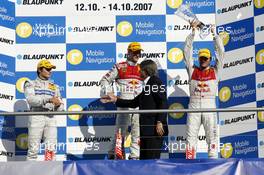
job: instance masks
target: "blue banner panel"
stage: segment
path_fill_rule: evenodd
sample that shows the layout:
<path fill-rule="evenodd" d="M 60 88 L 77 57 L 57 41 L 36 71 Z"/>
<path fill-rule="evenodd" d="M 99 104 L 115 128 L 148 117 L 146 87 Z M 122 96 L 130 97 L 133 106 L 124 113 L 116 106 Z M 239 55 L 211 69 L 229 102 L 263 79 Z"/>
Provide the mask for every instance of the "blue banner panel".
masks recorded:
<path fill-rule="evenodd" d="M 5 55 L 0 54 L 0 82 L 6 82 L 4 83 L 14 84 L 15 82 L 15 59 L 12 57 Z"/>
<path fill-rule="evenodd" d="M 167 0 L 167 6 L 166 8 L 167 14 L 174 14 L 177 9 L 178 8 L 179 8 L 181 4 L 186 4 L 190 6 L 191 11 L 195 14 L 202 14 L 215 13 L 215 0 L 203 0 L 187 1 L 177 0 L 179 1 Z"/>
<path fill-rule="evenodd" d="M 220 138 L 221 156 L 223 158 L 231 158 L 229 157 L 236 158 L 254 158 L 258 156 L 258 142 L 256 138 L 257 138 L 257 131 L 252 131 L 250 132 L 244 133 L 236 135 Z"/>
<path fill-rule="evenodd" d="M 14 116 L 0 116 L 0 138 L 3 139 L 11 140 L 15 140 L 15 128 L 14 130 L 15 124 L 15 120 Z M 2 112 L 1 110 L 0 112 Z"/>
<path fill-rule="evenodd" d="M 254 15 L 257 16 L 263 14 L 264 14 L 264 1 L 258 0 L 254 0 Z"/>
<path fill-rule="evenodd" d="M 221 159 L 211 160 L 207 159 L 193 160 L 182 160 L 178 159 L 176 160 L 151 160 L 139 161 L 135 160 L 125 161 L 114 161 L 102 160 L 104 161 L 96 160 L 88 161 L 68 162 L 64 162 L 64 175 L 102 175 L 108 174 L 115 175 L 122 175 L 126 174 L 133 175 L 144 175 L 148 174 L 157 175 L 163 174 L 170 175 L 185 175 L 189 174 L 202 175 L 206 174 L 209 175 L 233 175 L 237 173 L 240 174 L 240 169 L 236 169 L 239 164 L 239 160 L 231 159 Z M 264 162 L 260 162 L 263 164 Z"/>
<path fill-rule="evenodd" d="M 249 46 L 254 44 L 254 18 L 247 18 L 249 19 L 242 20 L 224 25 L 218 27 L 226 29 L 228 28 L 231 30 L 230 31 L 222 33 L 219 34 L 223 35 L 223 43 L 225 47 L 225 51 L 228 51 L 238 49 L 244 47 Z"/>
<path fill-rule="evenodd" d="M 255 74 L 250 74 L 252 75 L 248 75 L 220 82 L 219 87 L 219 92 L 220 108 L 224 108 L 233 106 L 247 103 L 256 101 L 256 83 Z"/>
<path fill-rule="evenodd" d="M 168 42 L 167 45 L 168 58 L 167 59 L 167 67 L 170 69 L 185 69 L 184 56 L 184 42 Z M 199 66 L 198 57 L 199 50 L 203 48 L 207 48 L 211 51 L 212 55 L 212 59 L 211 64 L 213 67 L 215 64 L 215 56 L 214 43 L 211 41 L 204 41 L 200 42 L 194 42 L 193 45 L 193 60 L 195 65 L 198 66 Z"/>
<path fill-rule="evenodd" d="M 45 17 L 40 16 L 36 17 L 17 17 L 16 20 L 16 42 L 19 43 L 65 43 L 66 36 L 65 33 L 65 18 L 64 16 L 60 17 L 56 16 L 52 17 Z"/>
<path fill-rule="evenodd" d="M 94 44 L 67 44 L 67 70 L 73 70 L 77 71 L 84 70 L 102 70 L 111 69 L 112 67 L 116 62 L 116 44 L 114 43 L 105 43 L 101 44 L 97 43 L 92 43 Z"/>
<path fill-rule="evenodd" d="M 77 117 L 74 115 L 69 115 L 67 118 L 67 126 L 105 126 L 114 125 L 115 123 L 115 114 L 104 114 L 99 116 L 100 115 L 93 115 L 83 115 L 79 117 Z M 84 111 L 103 110 L 116 110 L 116 107 L 113 103 L 109 103 L 105 104 L 101 103 L 99 99 L 69 99 L 67 100 L 68 110 L 72 111 L 72 109 L 77 107 L 78 106 L 79 106 L 80 110 Z"/>
<path fill-rule="evenodd" d="M 117 41 L 120 42 L 125 42 L 132 41 L 130 42 L 137 41 L 143 42 L 158 41 L 166 41 L 166 37 L 165 32 L 166 34 L 165 27 L 165 16 L 163 15 L 151 15 L 149 16 L 145 15 L 143 16 L 118 16 L 116 17 L 117 33 Z"/>
<path fill-rule="evenodd" d="M 1 0 L 0 3 L 0 26 L 2 26 L 13 29 L 15 28 L 15 4 L 12 2 L 5 0 Z"/>
<path fill-rule="evenodd" d="M 169 109 L 188 109 L 189 98 L 187 97 L 169 97 L 168 99 Z M 187 114 L 188 113 L 169 113 L 168 116 L 168 123 L 169 125 L 182 124 L 186 124 Z"/>

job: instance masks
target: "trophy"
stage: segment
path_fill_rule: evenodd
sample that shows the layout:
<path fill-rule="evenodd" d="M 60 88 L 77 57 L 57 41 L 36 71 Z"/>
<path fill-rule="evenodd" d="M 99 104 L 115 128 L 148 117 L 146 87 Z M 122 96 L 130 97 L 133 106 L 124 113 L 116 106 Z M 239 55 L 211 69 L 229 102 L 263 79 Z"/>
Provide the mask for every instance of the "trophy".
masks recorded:
<path fill-rule="evenodd" d="M 202 40 L 206 38 L 210 33 L 210 32 L 212 25 L 210 24 L 205 24 L 200 21 L 199 20 L 195 14 L 191 11 L 190 6 L 186 4 L 182 4 L 177 10 L 175 13 L 176 15 L 180 17 L 186 21 L 190 23 L 191 22 L 199 23 L 198 24 L 198 28 L 200 29 L 200 33 L 199 35 Z"/>

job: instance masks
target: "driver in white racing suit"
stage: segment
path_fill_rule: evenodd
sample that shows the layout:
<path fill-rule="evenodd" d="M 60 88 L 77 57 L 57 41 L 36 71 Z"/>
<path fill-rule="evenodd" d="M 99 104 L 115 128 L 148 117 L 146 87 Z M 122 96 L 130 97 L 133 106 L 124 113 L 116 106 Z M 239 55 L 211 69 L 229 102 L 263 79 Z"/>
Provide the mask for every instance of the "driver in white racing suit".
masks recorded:
<path fill-rule="evenodd" d="M 142 49 L 140 43 L 136 42 L 133 42 L 129 44 L 127 51 L 127 61 L 115 64 L 113 68 L 105 75 L 103 77 L 100 82 L 101 86 L 101 96 L 105 96 L 108 93 L 112 93 L 113 89 L 112 85 L 114 81 L 117 86 L 117 91 L 120 92 L 120 99 L 134 99 L 137 95 L 141 93 L 143 80 L 140 76 L 140 69 L 137 63 L 139 59 Z M 130 154 L 129 159 L 139 159 L 140 149 L 139 144 L 140 138 L 139 140 L 140 135 L 139 126 L 139 114 L 117 114 L 116 120 L 116 124 L 115 133 L 121 128 L 121 133 L 123 138 L 128 135 L 128 127 L 131 123 L 131 137 Z M 115 138 L 113 141 L 111 147 L 108 153 L 108 159 L 114 159 Z M 130 108 L 120 108 L 119 106 L 118 110 L 127 110 Z"/>
<path fill-rule="evenodd" d="M 186 39 L 184 50 L 184 55 L 186 66 L 188 72 L 190 83 L 190 96 L 189 109 L 216 108 L 216 97 L 218 89 L 218 83 L 220 79 L 220 72 L 222 68 L 222 61 L 224 57 L 224 47 L 221 38 L 217 35 L 214 34 L 214 26 L 211 30 L 214 40 L 216 55 L 216 66 L 210 66 L 211 59 L 212 59 L 210 50 L 206 48 L 199 50 L 199 68 L 193 64 L 193 42 L 195 34 L 195 29 L 197 26 L 197 24 L 191 23 L 192 28 L 192 32 Z M 188 113 L 187 122 L 187 140 L 186 159 L 192 159 L 196 158 L 196 154 L 197 140 L 198 134 L 201 124 L 203 124 L 205 130 L 207 145 L 208 143 L 208 158 L 218 158 L 218 138 L 217 117 L 217 113 L 209 112 L 207 113 Z"/>
<path fill-rule="evenodd" d="M 29 80 L 25 82 L 24 87 L 24 93 L 27 101 L 30 107 L 30 111 L 36 111 L 44 113 L 50 111 L 63 111 L 64 107 L 63 103 L 61 99 L 60 91 L 58 86 L 49 80 L 51 73 L 52 69 L 56 69 L 56 66 L 52 65 L 48 60 L 44 59 L 39 62 L 37 66 L 37 70 L 38 76 L 34 81 Z M 54 116 L 50 115 L 35 115 L 29 116 L 28 129 L 28 147 L 27 160 L 37 160 L 38 154 L 40 147 L 40 143 L 43 136 L 44 136 L 45 148 L 45 160 L 55 160 L 55 155 L 57 140 L 57 131 L 56 120 Z"/>

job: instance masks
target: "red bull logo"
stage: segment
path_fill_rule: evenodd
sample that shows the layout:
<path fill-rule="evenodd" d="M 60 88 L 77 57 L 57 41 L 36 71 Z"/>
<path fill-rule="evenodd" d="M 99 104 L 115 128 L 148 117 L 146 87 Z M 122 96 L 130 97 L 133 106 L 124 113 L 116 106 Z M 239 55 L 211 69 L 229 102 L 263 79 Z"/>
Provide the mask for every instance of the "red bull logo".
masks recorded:
<path fill-rule="evenodd" d="M 204 82 L 200 82 L 198 83 L 200 84 L 196 85 L 202 89 L 210 86 Z"/>
<path fill-rule="evenodd" d="M 135 87 L 140 84 L 139 83 L 137 80 L 133 80 L 128 82 L 131 86 L 132 84 L 132 87 Z"/>

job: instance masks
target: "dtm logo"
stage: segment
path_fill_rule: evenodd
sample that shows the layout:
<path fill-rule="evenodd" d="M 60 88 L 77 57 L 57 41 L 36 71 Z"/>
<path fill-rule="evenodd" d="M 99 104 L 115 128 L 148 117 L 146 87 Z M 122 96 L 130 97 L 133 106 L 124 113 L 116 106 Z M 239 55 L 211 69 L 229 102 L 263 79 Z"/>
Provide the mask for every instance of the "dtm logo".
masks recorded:
<path fill-rule="evenodd" d="M 16 83 L 16 88 L 20 93 L 24 93 L 24 83 L 27 81 L 29 81 L 29 78 L 25 77 L 21 77 L 23 78 L 19 78 Z"/>
<path fill-rule="evenodd" d="M 256 61 L 259 65 L 263 65 L 264 63 L 264 49 L 262 49 L 258 51 L 256 55 Z"/>
<path fill-rule="evenodd" d="M 259 9 L 264 7 L 264 0 L 254 0 L 254 3 L 255 7 Z"/>
<path fill-rule="evenodd" d="M 231 143 L 225 143 L 221 149 L 220 151 L 221 155 L 223 158 L 227 158 L 231 157 L 233 152 L 233 148 Z"/>
<path fill-rule="evenodd" d="M 133 27 L 131 23 L 127 21 L 121 21 L 117 26 L 117 33 L 121 36 L 126 37 L 130 35 L 131 35 L 132 31 L 133 31 Z"/>
<path fill-rule="evenodd" d="M 180 109 L 184 109 L 184 106 L 182 104 L 178 103 L 174 103 L 170 105 L 169 109 L 172 110 Z M 169 113 L 170 117 L 174 118 L 175 119 L 179 119 L 183 117 L 184 115 L 184 113 Z"/>
<path fill-rule="evenodd" d="M 71 105 L 68 109 L 68 111 L 82 111 L 83 109 L 80 105 L 76 104 Z M 79 120 L 82 116 L 83 115 L 75 114 L 73 115 L 68 115 L 68 116 L 71 120 L 75 120 L 75 121 Z"/>
<path fill-rule="evenodd" d="M 231 91 L 229 87 L 222 87 L 219 93 L 219 97 L 220 101 L 225 102 L 226 102 L 230 99 L 231 95 Z"/>
<path fill-rule="evenodd" d="M 170 8 L 175 9 L 179 7 L 183 2 L 183 0 L 167 0 L 167 4 Z"/>
<path fill-rule="evenodd" d="M 30 35 L 31 37 L 32 31 L 33 30 L 31 25 L 29 23 L 23 22 L 19 24 L 18 24 L 16 28 L 16 32 L 19 37 L 24 38 L 28 38 Z"/>
<path fill-rule="evenodd" d="M 16 145 L 18 148 L 26 150 L 28 147 L 28 135 L 25 133 L 21 133 L 23 134 L 18 135 L 16 139 Z"/>
<path fill-rule="evenodd" d="M 67 55 L 67 60 L 70 64 L 75 65 L 77 65 L 81 63 L 83 59 L 83 55 L 81 51 L 77 49 L 72 49 L 74 50 L 70 50 Z"/>
<path fill-rule="evenodd" d="M 171 48 L 168 53 L 168 60 L 173 63 L 176 64 L 182 61 L 183 59 L 183 51 L 181 49 L 177 48 Z"/>

